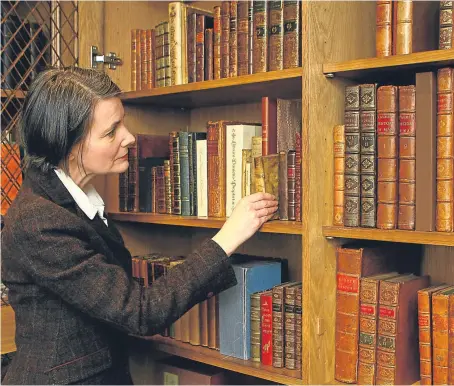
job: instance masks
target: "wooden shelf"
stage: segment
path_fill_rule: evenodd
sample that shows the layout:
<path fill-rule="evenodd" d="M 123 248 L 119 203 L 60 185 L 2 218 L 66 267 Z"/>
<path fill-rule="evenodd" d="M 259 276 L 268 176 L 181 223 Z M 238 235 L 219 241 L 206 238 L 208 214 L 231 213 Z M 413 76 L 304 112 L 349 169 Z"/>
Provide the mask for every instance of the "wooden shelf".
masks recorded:
<path fill-rule="evenodd" d="M 270 366 L 263 365 L 258 362 L 248 361 L 222 355 L 219 351 L 200 346 L 193 346 L 190 344 L 157 335 L 156 336 L 145 338 L 153 343 L 153 346 L 156 350 L 170 354 L 175 355 L 203 363 L 244 374 L 279 383 L 290 385 L 303 385 L 299 370 L 292 370 L 277 368 Z"/>
<path fill-rule="evenodd" d="M 190 227 L 220 229 L 226 220 L 221 218 L 213 218 L 201 217 L 183 216 L 148 213 L 139 213 L 117 212 L 115 213 L 109 213 L 109 217 L 117 221 L 144 223 Z M 273 220 L 266 223 L 261 228 L 260 232 L 271 233 L 302 235 L 302 222 L 286 221 Z"/>
<path fill-rule="evenodd" d="M 153 106 L 189 108 L 259 102 L 263 96 L 286 98 L 301 98 L 302 88 L 302 68 L 289 69 L 222 79 L 199 82 L 181 85 L 156 88 L 150 90 L 132 91 L 123 93 L 121 98 L 125 104 L 149 104 Z"/>
<path fill-rule="evenodd" d="M 438 232 L 404 231 L 406 230 L 386 230 L 362 228 L 339 227 L 333 226 L 323 226 L 323 235 L 326 237 L 331 237 L 353 239 L 359 239 L 383 241 L 394 242 L 418 244 L 449 246 L 454 246 L 454 233 Z"/>
<path fill-rule="evenodd" d="M 327 77 L 330 73 L 336 77 L 341 77 L 353 79 L 362 79 L 367 75 L 374 76 L 382 72 L 394 72 L 397 70 L 409 69 L 416 70 L 434 70 L 438 68 L 454 64 L 454 49 L 448 50 L 436 50 L 423 52 L 419 52 L 406 55 L 396 55 L 380 58 L 376 57 L 352 60 L 343 62 L 333 63 L 328 63 L 323 65 L 323 72 Z"/>
<path fill-rule="evenodd" d="M 1 97 L 3 98 L 7 98 L 11 96 L 13 93 L 14 97 L 15 98 L 20 99 L 24 99 L 25 97 L 25 91 L 21 90 L 15 90 L 5 89 L 1 89 Z"/>

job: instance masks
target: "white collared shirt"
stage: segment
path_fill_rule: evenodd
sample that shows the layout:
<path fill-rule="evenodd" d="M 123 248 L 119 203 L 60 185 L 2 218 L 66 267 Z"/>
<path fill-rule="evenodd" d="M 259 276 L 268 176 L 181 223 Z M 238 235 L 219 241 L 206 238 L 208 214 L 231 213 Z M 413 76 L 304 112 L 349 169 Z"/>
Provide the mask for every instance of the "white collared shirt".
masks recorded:
<path fill-rule="evenodd" d="M 96 190 L 91 184 L 86 186 L 85 190 L 82 190 L 63 170 L 56 168 L 55 172 L 74 200 L 79 207 L 87 216 L 91 220 L 93 220 L 97 212 L 107 227 L 107 220 L 104 215 L 104 211 L 105 205 L 103 200 Z"/>

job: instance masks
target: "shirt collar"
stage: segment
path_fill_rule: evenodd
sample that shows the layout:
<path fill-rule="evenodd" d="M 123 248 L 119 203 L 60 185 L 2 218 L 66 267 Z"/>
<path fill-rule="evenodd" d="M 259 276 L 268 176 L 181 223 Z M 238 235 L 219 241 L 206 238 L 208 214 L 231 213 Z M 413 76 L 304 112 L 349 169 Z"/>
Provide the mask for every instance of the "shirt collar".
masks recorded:
<path fill-rule="evenodd" d="M 83 191 L 62 169 L 56 168 L 55 172 L 58 177 L 73 198 L 76 203 L 79 207 L 87 216 L 91 220 L 93 220 L 97 212 L 101 218 L 107 225 L 107 221 L 104 216 L 104 211 L 105 205 L 103 200 L 96 190 L 91 184 L 86 186 L 86 187 Z"/>

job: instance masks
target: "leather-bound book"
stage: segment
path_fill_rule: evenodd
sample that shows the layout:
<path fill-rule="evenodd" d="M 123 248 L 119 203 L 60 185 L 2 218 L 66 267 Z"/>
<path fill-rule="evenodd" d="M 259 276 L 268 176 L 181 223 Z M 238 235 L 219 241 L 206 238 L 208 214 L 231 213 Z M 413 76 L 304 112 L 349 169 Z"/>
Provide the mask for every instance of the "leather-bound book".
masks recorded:
<path fill-rule="evenodd" d="M 201 345 L 205 347 L 208 347 L 208 300 L 204 300 L 204 301 L 200 303 L 200 313 L 201 333 Z"/>
<path fill-rule="evenodd" d="M 154 166 L 151 171 L 152 185 L 152 198 L 151 196 L 152 204 L 152 208 L 151 212 L 153 213 L 157 213 L 157 168 L 158 167 Z"/>
<path fill-rule="evenodd" d="M 417 117 L 416 122 L 416 155 L 416 218 L 415 229 L 418 231 L 435 231 L 436 217 L 436 141 L 437 113 L 436 76 L 434 72 L 416 73 L 416 113 Z"/>
<path fill-rule="evenodd" d="M 184 65 L 188 63 L 183 60 L 183 54 L 185 58 L 187 54 L 186 49 L 186 36 L 183 36 L 183 19 L 186 13 L 185 9 L 186 5 L 180 2 L 169 2 L 169 32 L 170 54 L 171 85 L 175 85 L 184 84 L 185 72 L 187 75 L 187 70 Z"/>
<path fill-rule="evenodd" d="M 302 122 L 302 103 L 301 99 L 287 99 L 277 98 L 277 152 L 283 151 L 294 150 L 296 149 L 296 133 L 301 132 Z"/>
<path fill-rule="evenodd" d="M 273 357 L 273 334 L 272 336 L 273 330 L 272 328 L 273 324 L 273 316 L 272 291 L 265 291 L 261 293 L 260 298 L 261 332 L 261 362 L 262 364 L 271 366 Z"/>
<path fill-rule="evenodd" d="M 164 163 L 164 180 L 165 202 L 165 209 L 166 207 L 165 213 L 169 213 L 168 214 L 172 213 L 172 191 L 170 167 L 170 160 L 165 160 Z"/>
<path fill-rule="evenodd" d="M 300 39 L 301 27 L 300 19 L 301 11 L 301 2 L 292 0 L 284 0 L 284 23 L 283 52 L 283 69 L 300 67 L 301 63 L 301 37 Z"/>
<path fill-rule="evenodd" d="M 443 68 L 438 70 L 437 81 L 437 177 L 436 230 L 442 232 L 453 232 L 454 207 L 453 176 L 454 151 L 453 102 L 454 78 L 454 68 Z"/>
<path fill-rule="evenodd" d="M 156 185 L 157 213 L 164 214 L 166 213 L 166 209 L 165 186 L 165 177 L 164 166 L 158 166 L 156 170 Z"/>
<path fill-rule="evenodd" d="M 255 187 L 254 192 L 263 192 L 272 194 L 276 199 L 279 203 L 279 155 L 277 154 L 268 155 L 254 158 L 254 169 L 255 179 L 254 177 Z M 279 210 L 270 218 L 273 219 L 279 219 Z"/>
<path fill-rule="evenodd" d="M 454 1 L 440 1 L 439 26 L 439 49 L 449 49 L 453 48 L 454 35 L 453 32 L 453 25 Z"/>
<path fill-rule="evenodd" d="M 448 360 L 448 384 L 454 384 L 454 296 L 451 295 L 448 302 Z"/>
<path fill-rule="evenodd" d="M 296 221 L 301 221 L 302 217 L 302 212 L 301 208 L 302 204 L 302 198 L 301 200 L 302 194 L 302 142 L 301 133 L 297 131 L 296 136 L 296 145 L 295 168 L 295 217 Z"/>
<path fill-rule="evenodd" d="M 140 31 L 136 29 L 131 29 L 131 91 L 141 90 L 140 89 L 140 83 L 139 85 L 137 84 L 138 56 L 138 52 L 140 44 L 140 32 L 139 35 L 139 41 L 137 38 L 137 31 Z"/>
<path fill-rule="evenodd" d="M 196 39 L 197 33 L 197 13 L 189 13 L 187 16 L 187 53 L 188 79 L 188 83 L 192 83 L 196 82 L 197 72 L 196 73 L 197 53 L 197 43 Z"/>
<path fill-rule="evenodd" d="M 268 35 L 269 30 L 268 11 L 268 1 L 254 0 L 253 7 L 253 26 L 254 30 L 253 39 L 253 73 L 268 72 Z"/>
<path fill-rule="evenodd" d="M 378 332 L 377 351 L 377 371 L 376 384 L 385 384 L 405 385 L 412 384 L 419 380 L 418 322 L 417 303 L 417 292 L 429 285 L 429 276 L 416 276 L 411 274 L 400 276 L 382 281 L 380 285 Z"/>
<path fill-rule="evenodd" d="M 237 43 L 238 49 L 237 53 L 238 63 L 238 76 L 247 75 L 249 72 L 249 1 L 239 1 L 237 8 Z"/>
<path fill-rule="evenodd" d="M 296 338 L 297 331 L 296 328 L 296 306 L 298 289 L 301 289 L 301 283 L 297 285 L 291 286 L 285 288 L 284 311 L 284 367 L 293 370 L 297 368 L 296 361 L 297 363 Z"/>
<path fill-rule="evenodd" d="M 396 55 L 412 53 L 412 42 L 413 38 L 412 34 L 413 26 L 413 0 L 398 0 L 393 2 L 394 6 L 393 15 L 393 54 Z"/>
<path fill-rule="evenodd" d="M 432 297 L 435 293 L 445 289 L 449 286 L 445 284 L 443 285 L 435 285 L 418 291 L 418 316 L 419 338 L 420 370 L 420 385 L 433 385 L 432 366 Z"/>
<path fill-rule="evenodd" d="M 454 287 L 451 286 L 446 289 L 437 293 L 432 296 L 432 315 L 433 359 L 433 384 L 438 385 L 444 385 L 448 384 L 449 352 L 449 304 L 454 301 Z"/>
<path fill-rule="evenodd" d="M 283 151 L 279 153 L 279 182 L 278 186 L 279 192 L 279 207 L 278 211 L 280 220 L 289 220 L 289 216 L 288 207 L 289 202 L 288 179 L 288 163 L 287 152 Z"/>
<path fill-rule="evenodd" d="M 375 228 L 376 224 L 376 209 L 377 205 L 376 186 L 376 176 L 377 172 L 376 161 L 376 115 L 377 111 L 376 94 L 377 84 L 361 84 L 360 87 L 360 204 L 360 223 L 361 227 Z"/>
<path fill-rule="evenodd" d="M 287 160 L 288 168 L 287 172 L 288 184 L 288 219 L 294 221 L 296 220 L 295 210 L 296 200 L 296 150 L 288 150 Z"/>
<path fill-rule="evenodd" d="M 221 6 L 214 6 L 214 16 L 213 39 L 213 79 L 221 79 Z"/>
<path fill-rule="evenodd" d="M 204 51 L 204 57 L 205 61 L 204 68 L 204 80 L 213 80 L 214 75 L 214 71 L 213 64 L 214 66 L 213 57 L 213 39 L 214 35 L 213 28 L 208 28 L 205 30 Z"/>
<path fill-rule="evenodd" d="M 302 365 L 302 286 L 299 286 L 296 291 L 295 310 L 296 325 L 295 330 L 295 335 L 296 343 L 295 347 L 296 353 L 296 359 L 295 368 L 300 370 Z"/>
<path fill-rule="evenodd" d="M 398 229 L 411 230 L 415 230 L 416 202 L 416 127 L 415 123 L 416 119 L 416 89 L 414 85 L 408 86 L 399 86 L 399 180 L 398 193 L 399 197 L 398 218 Z"/>
<path fill-rule="evenodd" d="M 344 226 L 355 227 L 360 226 L 360 115 L 359 111 L 360 105 L 360 90 L 359 86 L 347 86 L 345 89 L 345 112 L 344 116 L 345 138 L 345 174 L 344 181 L 345 185 L 344 194 Z"/>
<path fill-rule="evenodd" d="M 182 181 L 181 176 L 180 141 L 179 132 L 173 139 L 172 137 L 172 143 L 173 149 L 172 154 L 173 158 L 172 169 L 173 167 L 172 183 L 173 195 L 172 210 L 172 214 L 178 215 L 182 215 L 182 192 L 181 185 Z"/>
<path fill-rule="evenodd" d="M 155 29 L 146 29 L 146 62 L 147 70 L 146 68 L 147 82 L 147 88 L 150 89 L 156 87 L 156 81 L 155 76 L 156 66 L 154 53 L 155 51 Z"/>
<path fill-rule="evenodd" d="M 392 55 L 392 14 L 393 8 L 391 0 L 377 0 L 376 7 L 376 57 L 383 57 Z"/>
<path fill-rule="evenodd" d="M 344 125 L 335 125 L 333 132 L 333 142 L 334 164 L 334 172 L 333 213 L 333 225 L 338 226 L 343 226 L 344 208 L 344 181 L 345 159 L 345 138 Z"/>
<path fill-rule="evenodd" d="M 395 268 L 393 259 L 397 253 L 389 248 L 373 247 L 363 247 L 354 244 L 337 248 L 337 271 L 336 304 L 335 349 L 335 379 L 340 382 L 353 383 L 357 381 L 358 350 L 359 328 L 360 282 L 361 278 L 391 271 Z"/>
<path fill-rule="evenodd" d="M 229 42 L 229 77 L 234 77 L 238 76 L 238 14 L 238 8 L 239 4 L 238 0 L 229 0 L 230 10 L 230 19 Z"/>
<path fill-rule="evenodd" d="M 229 65 L 230 51 L 230 46 L 229 42 L 230 38 L 230 1 L 221 1 L 221 32 L 220 36 L 221 52 L 221 78 L 228 78 L 230 69 Z"/>
<path fill-rule="evenodd" d="M 144 90 L 148 88 L 148 84 L 147 79 L 148 79 L 147 72 L 148 71 L 147 66 L 148 59 L 147 54 L 147 31 L 145 30 L 140 30 L 140 47 L 141 69 L 141 85 L 139 89 Z"/>
<path fill-rule="evenodd" d="M 124 172 L 119 174 L 119 212 L 127 212 L 128 210 L 127 206 L 129 189 L 128 184 L 129 179 L 128 176 L 128 169 Z M 3 171 L 2 176 L 2 215 L 5 215 L 7 209 L 11 204 L 12 200 L 8 200 L 3 194 L 3 179 L 5 174 Z M 2 149 L 3 151 L 3 144 Z M 3 154 L 2 157 L 3 160 Z M 17 196 L 17 191 L 16 194 Z"/>
<path fill-rule="evenodd" d="M 260 302 L 261 292 L 257 292 L 250 295 L 250 332 L 251 356 L 251 360 L 255 362 L 260 362 L 261 350 L 260 346 L 261 344 L 261 327 L 260 306 Z"/>
<path fill-rule="evenodd" d="M 178 145 L 179 155 L 179 163 L 180 181 L 181 203 L 181 215 L 186 216 L 190 216 L 191 209 L 190 200 L 190 171 L 189 166 L 189 132 L 179 132 L 179 141 Z"/>
<path fill-rule="evenodd" d="M 262 97 L 262 155 L 277 154 L 277 100 L 273 98 L 267 97 Z"/>
<path fill-rule="evenodd" d="M 218 335 L 218 318 L 217 303 L 218 296 L 213 296 L 208 298 L 207 302 L 208 314 L 208 347 L 212 349 L 216 349 L 217 345 Z"/>
<path fill-rule="evenodd" d="M 172 214 L 175 197 L 175 193 L 174 189 L 175 185 L 174 178 L 174 146 L 173 146 L 175 138 L 179 136 L 177 131 L 173 131 L 169 133 L 169 150 L 170 172 L 171 194 L 171 199 L 170 212 L 165 212 L 168 214 Z"/>
<path fill-rule="evenodd" d="M 252 162 L 252 149 L 242 149 L 242 178 L 241 182 L 242 198 L 251 194 L 251 184 Z"/>
<path fill-rule="evenodd" d="M 254 42 L 255 31 L 254 26 L 254 11 L 253 13 L 254 5 L 254 1 L 257 1 L 255 0 L 248 0 L 248 6 L 249 10 L 248 11 L 249 27 L 248 34 L 249 32 L 248 45 L 248 50 L 249 74 L 253 74 L 253 70 Z"/>
<path fill-rule="evenodd" d="M 378 172 L 377 183 L 377 228 L 384 229 L 395 229 L 397 226 L 397 212 L 398 190 L 397 177 L 398 179 L 398 147 L 397 122 L 398 100 L 398 90 L 396 86 L 380 86 L 377 92 L 377 147 L 378 161 L 377 168 Z"/>
<path fill-rule="evenodd" d="M 283 70 L 283 39 L 284 35 L 283 12 L 283 0 L 271 0 L 269 3 L 269 48 L 268 52 L 269 58 L 268 60 L 269 66 L 268 70 L 270 71 Z"/>
<path fill-rule="evenodd" d="M 201 318 L 200 311 L 201 313 L 200 304 L 196 304 L 188 311 L 189 317 L 189 343 L 192 345 L 201 346 Z"/>
<path fill-rule="evenodd" d="M 359 339 L 358 385 L 374 385 L 376 376 L 376 359 L 377 337 L 378 311 L 378 304 L 380 281 L 386 279 L 397 276 L 397 272 L 390 272 L 388 273 L 360 278 L 360 308 Z"/>

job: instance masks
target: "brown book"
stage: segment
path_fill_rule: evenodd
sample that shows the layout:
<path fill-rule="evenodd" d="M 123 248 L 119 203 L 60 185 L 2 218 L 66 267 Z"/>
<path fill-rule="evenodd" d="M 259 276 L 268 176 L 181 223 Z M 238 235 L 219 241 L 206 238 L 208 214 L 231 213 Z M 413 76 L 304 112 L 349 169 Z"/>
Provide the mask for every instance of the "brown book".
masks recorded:
<path fill-rule="evenodd" d="M 399 197 L 398 218 L 398 229 L 411 230 L 415 230 L 416 204 L 416 104 L 416 88 L 413 84 L 409 86 L 399 86 L 399 180 L 398 193 Z"/>
<path fill-rule="evenodd" d="M 283 9 L 283 0 L 271 0 L 269 3 L 269 43 L 268 56 L 269 54 L 268 62 L 269 66 L 268 70 L 270 71 L 283 70 L 283 47 L 284 29 L 283 18 L 284 14 Z"/>
<path fill-rule="evenodd" d="M 377 181 L 377 228 L 384 229 L 395 229 L 397 226 L 398 176 L 397 128 L 398 95 L 398 90 L 396 86 L 380 86 L 377 92 L 377 147 L 378 161 L 377 168 L 378 172 Z"/>
<path fill-rule="evenodd" d="M 333 211 L 333 225 L 338 226 L 343 226 L 344 208 L 344 181 L 345 159 L 345 140 L 344 125 L 334 125 L 333 136 L 334 170 L 334 190 L 333 194 L 334 198 L 333 203 L 334 208 Z"/>
<path fill-rule="evenodd" d="M 300 35 L 301 25 L 300 21 L 301 9 L 301 1 L 284 0 L 284 18 L 283 57 L 283 68 L 286 69 L 299 67 L 301 62 L 301 42 Z"/>
<path fill-rule="evenodd" d="M 196 304 L 188 311 L 189 317 L 189 344 L 201 346 L 201 325 L 202 327 L 201 318 L 201 309 L 200 304 Z"/>
<path fill-rule="evenodd" d="M 156 87 L 155 81 L 156 81 L 155 77 L 155 73 L 156 69 L 154 52 L 155 52 L 155 29 L 146 29 L 146 60 L 145 64 L 146 64 L 147 88 L 150 89 Z"/>
<path fill-rule="evenodd" d="M 383 57 L 392 55 L 392 12 L 393 8 L 391 0 L 377 0 L 376 7 L 376 57 Z"/>
<path fill-rule="evenodd" d="M 196 82 L 197 74 L 196 66 L 197 60 L 197 42 L 196 38 L 197 34 L 197 13 L 189 13 L 187 16 L 187 49 L 188 83 L 192 83 Z"/>
<path fill-rule="evenodd" d="M 449 352 L 449 344 L 448 340 L 449 336 L 449 303 L 454 301 L 450 298 L 454 298 L 454 285 L 444 290 L 437 293 L 432 296 L 432 334 L 433 340 L 432 344 L 433 348 L 433 383 L 436 385 L 448 384 L 448 368 L 449 364 L 448 360 Z"/>
<path fill-rule="evenodd" d="M 264 192 L 269 193 L 275 196 L 276 200 L 279 202 L 279 154 L 270 154 L 272 155 L 263 156 L 254 158 L 254 180 L 255 184 L 254 188 L 254 192 Z M 272 217 L 271 219 L 279 219 L 279 211 L 277 211 Z"/>
<path fill-rule="evenodd" d="M 261 356 L 261 325 L 260 302 L 261 292 L 257 292 L 250 295 L 250 328 L 251 360 L 255 362 L 260 362 Z"/>
<path fill-rule="evenodd" d="M 296 325 L 295 330 L 295 336 L 296 342 L 295 346 L 296 354 L 296 369 L 301 369 L 302 363 L 302 286 L 299 286 L 296 291 L 295 310 Z"/>
<path fill-rule="evenodd" d="M 279 219 L 282 220 L 289 220 L 289 215 L 288 208 L 289 202 L 288 179 L 288 159 L 287 152 L 283 151 L 279 153 L 279 172 L 278 179 L 279 201 L 278 205 Z"/>
<path fill-rule="evenodd" d="M 377 337 L 378 313 L 378 302 L 380 281 L 396 276 L 398 272 L 390 272 L 388 273 L 360 278 L 360 307 L 359 311 L 360 315 L 359 330 L 359 351 L 358 374 L 358 384 L 363 385 L 374 385 L 376 376 L 376 359 Z"/>
<path fill-rule="evenodd" d="M 335 346 L 335 379 L 340 382 L 353 383 L 357 381 L 358 348 L 359 330 L 359 310 L 360 300 L 359 295 L 361 278 L 393 270 L 394 266 L 393 257 L 397 254 L 388 248 L 372 247 L 360 248 L 353 246 L 341 247 L 337 248 L 337 274 L 336 307 Z"/>
<path fill-rule="evenodd" d="M 140 68 L 138 61 L 140 46 L 140 30 L 136 29 L 132 29 L 131 32 L 131 91 L 140 90 L 140 82 L 138 85 L 137 81 L 140 76 L 137 75 L 138 68 L 139 70 Z"/>
<path fill-rule="evenodd" d="M 413 36 L 412 38 L 413 26 L 413 0 L 398 0 L 393 2 L 394 7 L 393 12 L 393 55 L 408 54 L 412 53 L 412 44 Z"/>
<path fill-rule="evenodd" d="M 165 200 L 165 206 L 166 210 L 165 213 L 170 214 L 172 213 L 172 207 L 173 203 L 172 198 L 172 189 L 170 167 L 170 160 L 165 160 L 164 163 L 164 178 Z"/>
<path fill-rule="evenodd" d="M 288 168 L 287 174 L 288 182 L 288 219 L 292 221 L 296 220 L 295 210 L 296 200 L 296 178 L 295 174 L 296 164 L 296 151 L 292 150 L 289 150 L 287 158 Z"/>
<path fill-rule="evenodd" d="M 437 109 L 436 100 L 436 80 L 435 73 L 432 72 L 416 73 L 416 114 L 418 118 L 416 122 L 416 154 L 416 218 L 415 229 L 418 231 L 435 231 L 436 217 L 436 113 Z"/>
<path fill-rule="evenodd" d="M 217 326 L 218 324 L 217 317 L 218 315 L 216 311 L 217 303 L 217 296 L 213 296 L 208 298 L 207 302 L 208 314 L 208 347 L 212 349 L 216 349 L 217 345 L 217 338 L 218 330 Z"/>
<path fill-rule="evenodd" d="M 277 100 L 269 97 L 262 97 L 262 151 L 262 155 L 277 154 Z"/>
<path fill-rule="evenodd" d="M 230 69 L 229 65 L 230 51 L 229 41 L 230 37 L 230 1 L 221 1 L 221 13 L 220 17 L 221 21 L 220 44 L 221 50 L 221 78 L 228 78 Z"/>
<path fill-rule="evenodd" d="M 268 15 L 268 4 L 266 1 L 254 0 L 253 5 L 253 27 L 254 31 L 253 38 L 253 73 L 268 72 L 268 34 L 269 30 Z"/>
<path fill-rule="evenodd" d="M 234 77 L 238 76 L 238 8 L 239 4 L 238 0 L 229 0 L 230 10 L 230 19 L 229 42 L 229 77 Z"/>
<path fill-rule="evenodd" d="M 296 328 L 297 324 L 296 307 L 298 290 L 302 288 L 301 284 L 296 284 L 298 285 L 290 286 L 285 288 L 284 311 L 284 364 L 285 368 L 293 370 L 297 368 L 297 349 L 296 344 L 297 340 L 296 338 L 297 330 Z"/>
<path fill-rule="evenodd" d="M 438 285 L 429 287 L 418 291 L 418 316 L 419 338 L 420 370 L 420 383 L 423 385 L 433 385 L 432 368 L 432 295 L 448 287 L 445 283 L 444 285 Z"/>
<path fill-rule="evenodd" d="M 172 214 L 178 215 L 182 215 L 182 203 L 181 180 L 180 143 L 179 133 L 176 133 L 176 136 L 172 136 L 172 148 L 173 146 L 172 155 L 173 159 L 172 166 L 173 171 L 172 178 L 172 188 L 173 192 L 172 203 Z"/>
<path fill-rule="evenodd" d="M 302 216 L 302 212 L 301 208 L 302 202 L 301 198 L 302 196 L 302 142 L 301 133 L 297 131 L 296 136 L 296 144 L 295 167 L 295 217 L 296 221 L 301 221 Z"/>
<path fill-rule="evenodd" d="M 437 83 L 437 148 L 436 152 L 437 156 L 437 189 L 436 230 L 442 232 L 453 232 L 454 207 L 453 176 L 454 149 L 453 144 L 454 140 L 453 115 L 454 68 L 443 68 L 438 70 Z"/>
<path fill-rule="evenodd" d="M 205 347 L 208 347 L 208 339 L 209 335 L 208 326 L 208 300 L 204 300 L 204 301 L 200 303 L 200 312 L 201 334 L 201 345 Z"/>
<path fill-rule="evenodd" d="M 360 115 L 359 111 L 360 107 L 360 91 L 359 86 L 347 86 L 345 89 L 345 111 L 344 115 L 345 145 L 344 192 L 344 225 L 350 227 L 358 227 L 360 224 Z"/>
<path fill-rule="evenodd" d="M 237 43 L 238 49 L 237 53 L 238 67 L 238 76 L 247 75 L 249 72 L 249 1 L 239 1 L 237 9 Z"/>
<path fill-rule="evenodd" d="M 214 6 L 214 16 L 213 39 L 213 79 L 221 79 L 221 6 Z"/>
<path fill-rule="evenodd" d="M 379 314 L 378 327 L 377 356 L 377 371 L 376 384 L 394 384 L 399 385 L 415 383 L 419 378 L 418 326 L 417 309 L 417 291 L 429 285 L 429 276 L 402 275 L 395 278 L 385 280 L 380 283 Z"/>
<path fill-rule="evenodd" d="M 140 78 L 141 82 L 140 89 L 144 90 L 148 88 L 147 77 L 148 79 L 147 72 L 147 64 L 148 60 L 147 53 L 147 31 L 145 30 L 140 30 L 140 54 L 141 66 L 140 64 L 141 74 Z"/>
<path fill-rule="evenodd" d="M 440 1 L 439 24 L 439 49 L 449 49 L 453 48 L 454 35 L 453 32 L 453 25 L 454 1 Z"/>
<path fill-rule="evenodd" d="M 249 27 L 248 34 L 249 32 L 248 47 L 248 52 L 249 70 L 249 74 L 253 74 L 253 68 L 254 46 L 254 38 L 255 34 L 254 21 L 254 11 L 253 13 L 254 4 L 255 0 L 247 0 L 249 9 L 248 13 L 249 23 Z"/>
<path fill-rule="evenodd" d="M 154 166 L 151 171 L 152 177 L 152 195 L 151 199 L 152 203 L 152 208 L 151 212 L 153 213 L 157 213 L 157 168 L 158 167 Z"/>
<path fill-rule="evenodd" d="M 204 80 L 214 80 L 214 73 L 213 64 L 214 66 L 213 57 L 213 37 L 214 35 L 213 28 L 208 28 L 205 30 L 204 51 L 204 57 L 205 61 L 204 68 Z"/>
<path fill-rule="evenodd" d="M 212 34 L 213 18 L 202 14 L 197 14 L 196 19 L 196 80 L 197 82 L 205 80 L 209 80 L 206 78 L 207 72 L 205 66 L 209 64 L 209 60 L 204 56 L 209 55 L 212 60 L 212 35 L 210 37 L 210 33 Z M 208 45 L 207 39 L 211 39 L 211 50 L 206 48 L 206 45 Z M 212 64 L 211 66 L 211 73 L 212 71 Z"/>
<path fill-rule="evenodd" d="M 376 126 L 377 100 L 376 96 L 377 84 L 361 84 L 360 87 L 360 223 L 361 227 L 375 228 L 376 224 L 376 209 L 377 205 L 376 180 L 377 169 L 376 166 Z"/>
<path fill-rule="evenodd" d="M 296 133 L 301 132 L 302 122 L 302 103 L 301 99 L 287 99 L 277 98 L 277 152 L 283 151 L 294 150 L 296 149 Z"/>
<path fill-rule="evenodd" d="M 166 209 L 165 186 L 165 177 L 164 166 L 158 166 L 156 170 L 156 193 L 157 209 L 157 213 L 164 214 L 166 213 Z"/>

